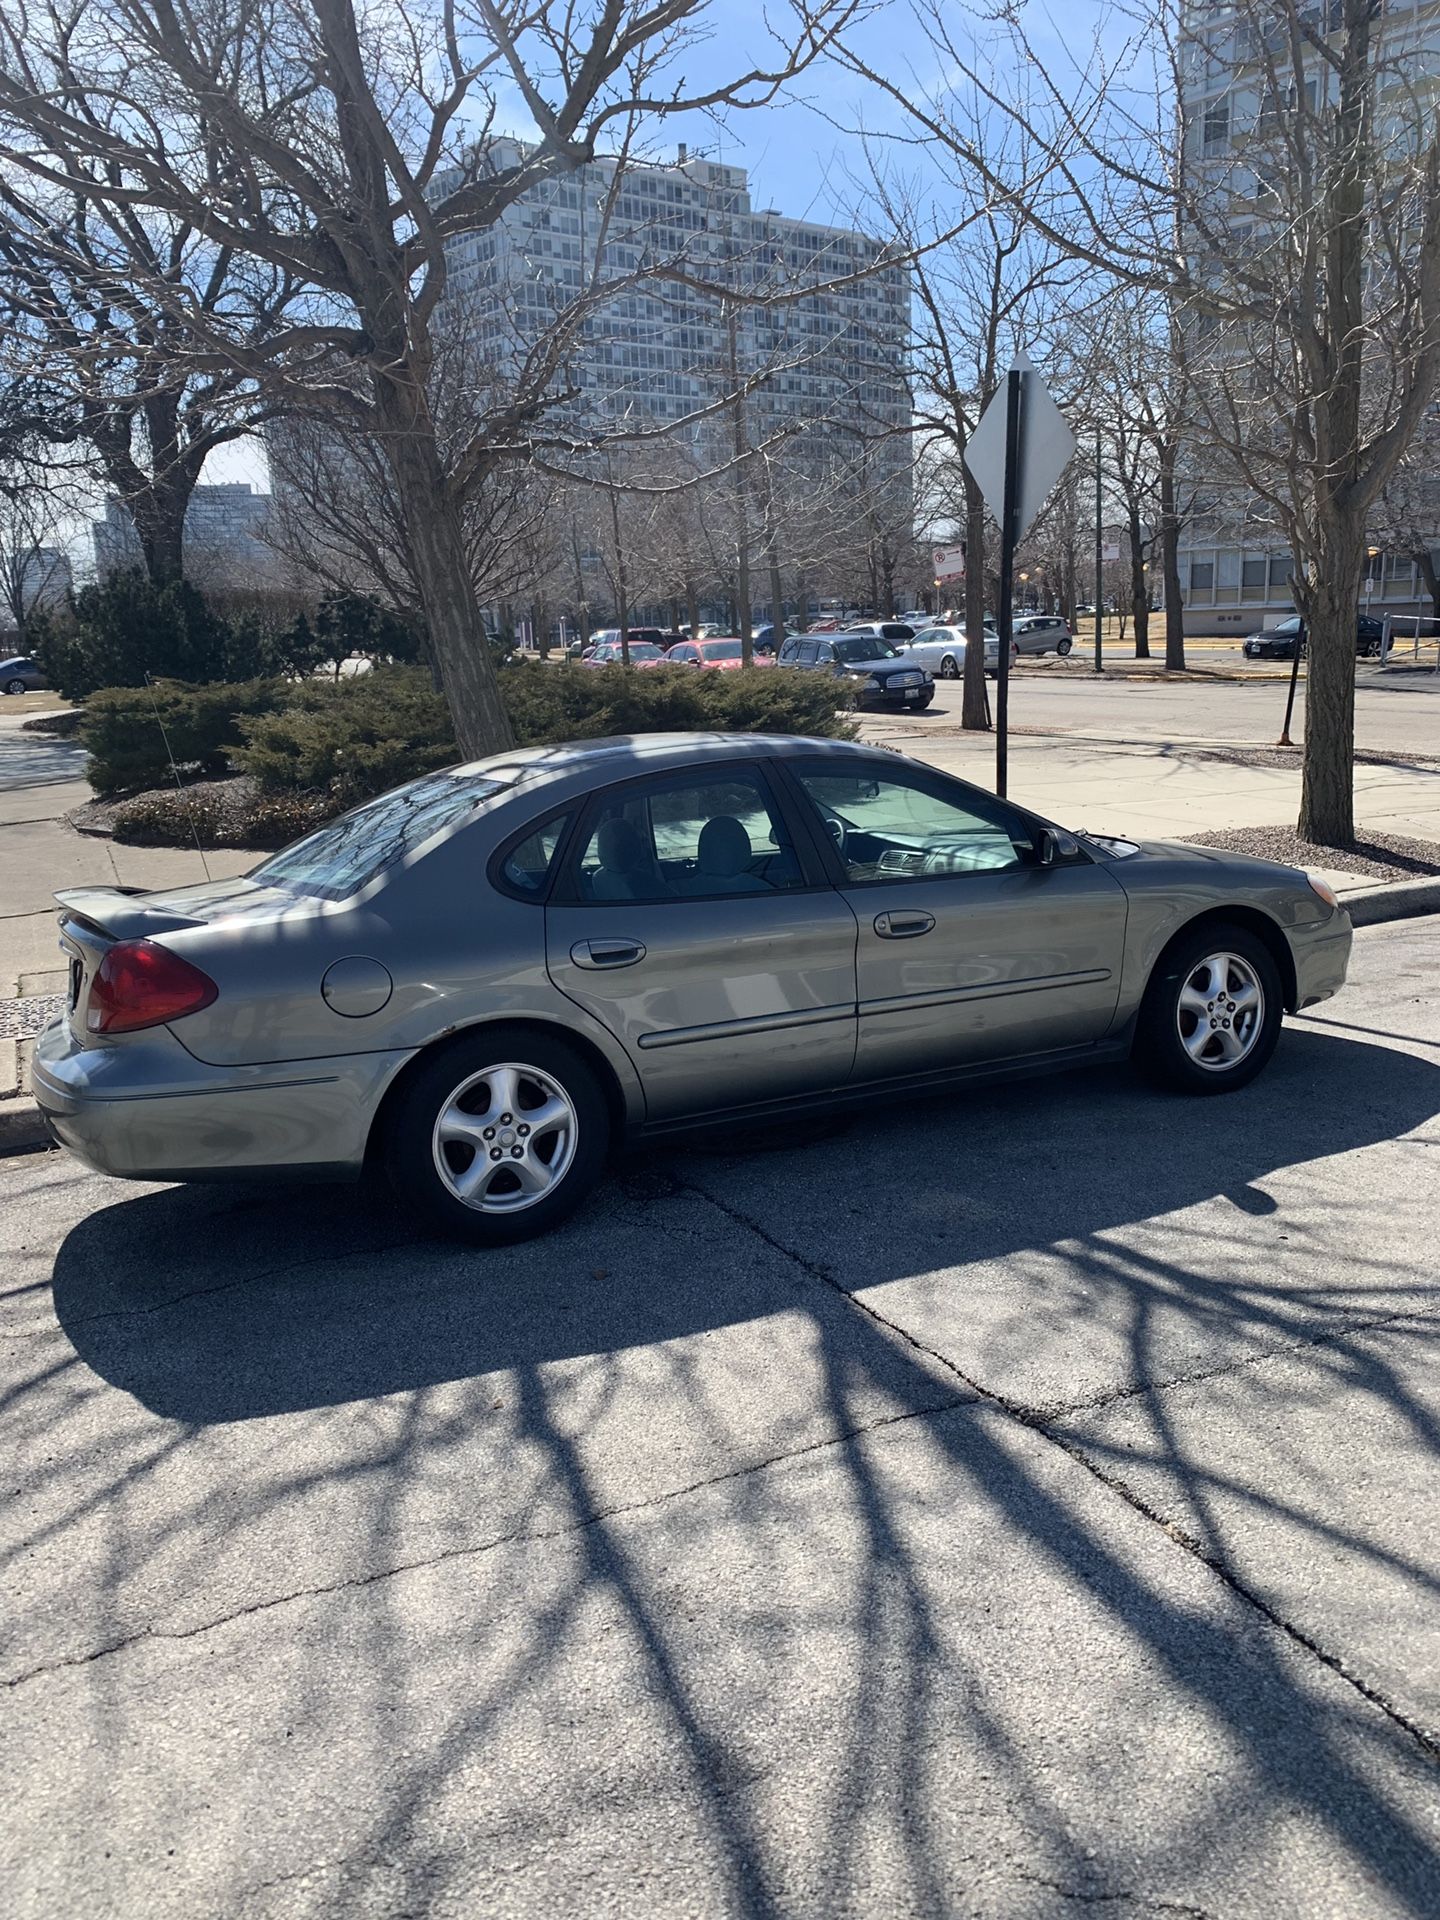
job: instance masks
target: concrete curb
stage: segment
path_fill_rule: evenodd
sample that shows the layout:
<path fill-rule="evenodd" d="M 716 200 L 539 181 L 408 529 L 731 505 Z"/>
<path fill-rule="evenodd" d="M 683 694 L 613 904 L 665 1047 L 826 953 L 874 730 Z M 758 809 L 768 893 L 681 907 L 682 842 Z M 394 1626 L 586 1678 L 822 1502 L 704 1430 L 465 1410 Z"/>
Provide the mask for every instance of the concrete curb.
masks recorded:
<path fill-rule="evenodd" d="M 1381 883 L 1343 894 L 1340 902 L 1350 914 L 1355 926 L 1361 927 L 1440 911 L 1440 876 L 1425 876 L 1411 881 Z"/>
<path fill-rule="evenodd" d="M 28 1094 L 0 1099 L 0 1155 L 28 1150 L 48 1144 L 49 1137 L 35 1102 Z"/>

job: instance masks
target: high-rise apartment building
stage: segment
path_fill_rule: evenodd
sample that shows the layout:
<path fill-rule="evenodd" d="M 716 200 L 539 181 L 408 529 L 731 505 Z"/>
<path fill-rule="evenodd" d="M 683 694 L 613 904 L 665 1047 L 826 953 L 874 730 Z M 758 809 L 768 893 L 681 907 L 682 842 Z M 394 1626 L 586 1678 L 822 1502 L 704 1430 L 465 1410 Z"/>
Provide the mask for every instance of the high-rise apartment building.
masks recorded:
<path fill-rule="evenodd" d="M 745 431 L 752 446 L 775 445 L 793 485 L 821 485 L 841 474 L 890 521 L 908 531 L 912 515 L 911 402 L 905 363 L 910 291 L 906 268 L 873 236 L 752 206 L 746 170 L 681 150 L 674 166 L 623 166 L 608 157 L 531 187 L 490 229 L 454 241 L 443 311 L 452 332 L 468 339 L 503 391 L 586 289 L 608 282 L 605 298 L 588 302 L 555 370 L 554 387 L 570 392 L 563 414 L 577 429 L 613 430 L 619 423 L 669 429 L 671 442 L 702 462 L 719 462 L 733 451 L 733 409 L 716 406 L 739 382 L 747 385 Z M 514 165 L 524 153 L 516 141 L 496 140 L 490 150 L 496 168 Z"/>
<path fill-rule="evenodd" d="M 193 491 L 186 514 L 184 535 L 187 573 L 201 586 L 232 587 L 263 587 L 275 584 L 278 569 L 277 556 L 264 537 L 272 499 L 245 482 L 199 484 Z M 105 499 L 103 516 L 91 524 L 97 578 L 104 580 L 116 572 L 142 565 L 142 548 L 128 509 L 120 499 L 110 496 Z"/>
<path fill-rule="evenodd" d="M 1307 112 L 1324 117 L 1339 87 L 1333 50 L 1345 16 L 1341 0 L 1190 0 L 1183 13 L 1180 66 L 1186 177 L 1214 220 L 1209 236 L 1188 239 L 1198 255 L 1225 235 L 1223 274 L 1266 257 L 1257 245 L 1302 207 L 1301 160 L 1323 146 L 1324 135 L 1306 126 Z M 1276 514 L 1207 437 L 1197 417 L 1192 441 L 1182 452 L 1184 493 L 1194 504 L 1180 541 L 1180 571 L 1187 633 L 1245 632 L 1292 608 L 1292 558 Z M 1413 460 L 1374 512 L 1363 599 L 1373 612 L 1399 615 L 1398 632 L 1413 631 L 1416 617 L 1434 614 L 1435 574 L 1440 567 L 1440 416 L 1433 412 Z M 1403 140 L 1428 99 L 1434 114 L 1440 70 L 1440 0 L 1390 0 L 1372 24 L 1375 140 Z M 1265 366 L 1256 341 L 1229 337 L 1226 322 L 1199 322 L 1193 349 L 1235 394 L 1246 392 L 1238 361 L 1252 359 L 1249 405 L 1261 410 L 1268 404 Z M 1297 79 L 1292 26 L 1304 51 Z M 1279 416 L 1285 407 L 1283 379 L 1272 402 Z M 1366 235 L 1378 258 L 1388 236 Z"/>

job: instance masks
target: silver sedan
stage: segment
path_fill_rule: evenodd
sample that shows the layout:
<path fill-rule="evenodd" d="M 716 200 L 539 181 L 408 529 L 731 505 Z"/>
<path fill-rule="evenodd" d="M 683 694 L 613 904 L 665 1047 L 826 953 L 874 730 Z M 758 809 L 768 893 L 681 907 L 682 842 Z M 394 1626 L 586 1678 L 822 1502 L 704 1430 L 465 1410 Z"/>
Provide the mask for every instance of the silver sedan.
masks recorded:
<path fill-rule="evenodd" d="M 940 679 L 957 680 L 963 677 L 967 646 L 967 634 L 960 628 L 937 626 L 922 631 L 903 646 L 905 653 Z M 986 674 L 994 677 L 998 670 L 999 648 L 998 633 L 987 626 L 984 635 L 984 661 Z M 1012 639 L 1011 662 L 1012 668 L 1018 657 L 1018 648 Z"/>
<path fill-rule="evenodd" d="M 607 740 L 510 754 L 414 780 L 264 861 L 247 878 L 143 895 L 103 888 L 60 895 L 60 938 L 69 960 L 68 1008 L 37 1041 L 32 1084 L 55 1137 L 101 1171 L 143 1179 L 362 1178 L 376 1166 L 430 1223 L 486 1244 L 515 1240 L 548 1228 L 584 1198 L 615 1142 L 740 1118 L 1132 1056 L 1156 1080 L 1200 1094 L 1239 1089 L 1266 1065 L 1284 1013 L 1331 996 L 1345 981 L 1351 925 L 1324 884 L 1298 871 L 1208 849 L 1081 837 L 900 755 L 846 743 L 759 736 L 678 735 Z"/>

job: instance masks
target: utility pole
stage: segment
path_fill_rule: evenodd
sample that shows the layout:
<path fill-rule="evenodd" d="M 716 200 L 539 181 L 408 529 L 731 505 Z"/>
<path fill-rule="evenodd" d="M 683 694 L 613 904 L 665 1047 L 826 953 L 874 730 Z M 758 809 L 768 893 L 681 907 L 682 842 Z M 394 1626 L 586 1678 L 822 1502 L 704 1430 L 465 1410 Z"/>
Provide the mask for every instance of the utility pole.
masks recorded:
<path fill-rule="evenodd" d="M 1103 641 L 1102 637 L 1103 601 L 1103 441 L 1097 428 L 1095 456 L 1095 545 L 1094 670 L 1098 675 L 1103 669 Z"/>

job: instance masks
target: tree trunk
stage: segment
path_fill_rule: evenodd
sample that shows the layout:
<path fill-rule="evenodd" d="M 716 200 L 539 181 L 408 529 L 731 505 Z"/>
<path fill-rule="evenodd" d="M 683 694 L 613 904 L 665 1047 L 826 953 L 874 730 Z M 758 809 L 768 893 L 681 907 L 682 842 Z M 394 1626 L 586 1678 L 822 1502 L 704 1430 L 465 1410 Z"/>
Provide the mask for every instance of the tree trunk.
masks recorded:
<path fill-rule="evenodd" d="M 965 584 L 965 624 L 967 640 L 962 699 L 962 730 L 989 730 L 991 722 L 984 670 L 985 553 L 986 537 L 985 506 L 979 487 L 966 468 L 964 472 L 964 490 L 966 507 Z"/>
<path fill-rule="evenodd" d="M 512 749 L 514 739 L 474 594 L 460 514 L 443 470 L 434 427 L 423 391 L 376 376 L 374 384 L 375 407 L 384 427 L 385 453 L 393 476 L 432 652 L 442 681 L 460 752 L 469 761 Z"/>
<path fill-rule="evenodd" d="M 1431 550 L 1423 546 L 1416 549 L 1413 556 L 1432 603 L 1432 612 L 1435 619 L 1440 620 L 1440 583 Z"/>
<path fill-rule="evenodd" d="M 1142 530 L 1138 517 L 1132 513 L 1128 523 L 1130 554 L 1132 613 L 1134 622 L 1135 658 L 1150 658 L 1150 651 L 1148 641 L 1148 599 Z"/>
<path fill-rule="evenodd" d="M 1165 665 L 1167 670 L 1182 671 L 1186 668 L 1183 621 L 1183 600 L 1179 569 L 1180 520 L 1176 500 L 1175 479 L 1176 443 L 1168 437 L 1162 441 L 1159 452 L 1160 539 L 1163 577 L 1165 630 Z"/>
<path fill-rule="evenodd" d="M 617 604 L 617 620 L 622 664 L 628 668 L 630 664 L 628 587 L 618 505 L 618 494 L 612 485 L 609 492 L 615 562 L 614 585 Z"/>
<path fill-rule="evenodd" d="M 685 584 L 685 596 L 688 630 L 692 641 L 698 641 L 700 620 L 699 611 L 698 590 L 693 578 L 687 577 Z"/>
<path fill-rule="evenodd" d="M 772 612 L 771 620 L 772 628 L 771 640 L 777 655 L 784 636 L 783 583 L 779 561 L 777 544 L 772 536 L 770 546 L 769 565 Z"/>
<path fill-rule="evenodd" d="M 1354 841 L 1353 773 L 1355 658 L 1361 574 L 1365 556 L 1365 534 L 1361 523 L 1341 521 L 1321 531 L 1326 537 L 1316 567 L 1302 574 L 1298 567 L 1294 592 L 1306 626 L 1307 666 L 1302 794 L 1298 831 L 1301 839 L 1320 846 L 1347 847 Z"/>

